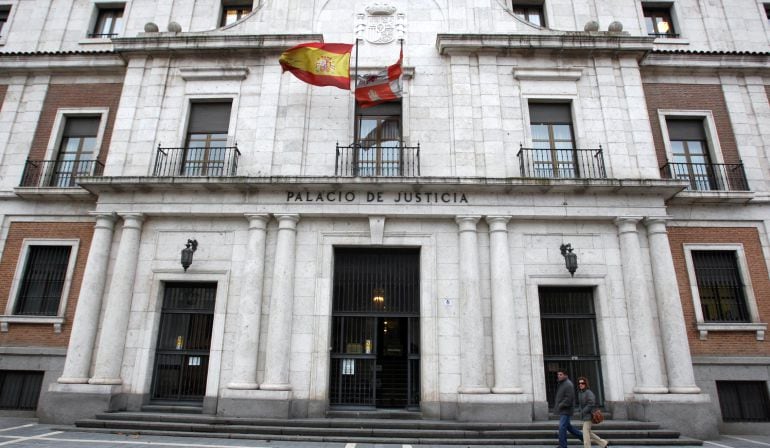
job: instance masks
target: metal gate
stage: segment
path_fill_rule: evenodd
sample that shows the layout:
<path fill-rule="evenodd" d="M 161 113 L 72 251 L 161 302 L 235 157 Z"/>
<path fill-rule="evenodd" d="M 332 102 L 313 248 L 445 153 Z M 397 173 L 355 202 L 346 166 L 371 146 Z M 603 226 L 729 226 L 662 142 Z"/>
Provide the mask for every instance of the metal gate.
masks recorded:
<path fill-rule="evenodd" d="M 419 280 L 419 249 L 371 249 L 337 248 L 335 252 L 335 262 L 333 290 L 332 344 L 330 378 L 330 404 L 339 407 L 343 406 L 352 407 L 415 408 L 419 406 L 420 389 Z"/>
<path fill-rule="evenodd" d="M 589 287 L 570 288 L 566 287 L 539 287 L 539 294 L 547 400 L 550 408 L 554 406 L 554 400 L 557 383 L 556 372 L 561 369 L 566 370 L 572 382 L 576 385 L 577 377 L 584 376 L 588 378 L 592 390 L 596 396 L 598 405 L 602 406 L 604 402 L 603 384 L 593 296 L 593 288 Z"/>
<path fill-rule="evenodd" d="M 166 283 L 155 361 L 151 398 L 156 401 L 202 401 L 205 395 L 216 291 L 216 283 Z"/>

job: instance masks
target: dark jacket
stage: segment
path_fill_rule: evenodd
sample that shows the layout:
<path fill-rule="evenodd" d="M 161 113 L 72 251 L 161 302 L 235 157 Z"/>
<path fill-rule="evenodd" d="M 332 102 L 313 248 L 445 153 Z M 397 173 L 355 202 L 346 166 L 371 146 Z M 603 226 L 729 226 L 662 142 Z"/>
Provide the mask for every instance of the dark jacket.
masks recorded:
<path fill-rule="evenodd" d="M 592 413 L 595 408 L 595 395 L 591 390 L 586 388 L 586 389 L 578 392 L 578 401 L 580 409 L 580 416 L 583 421 L 588 421 L 592 419 Z"/>
<path fill-rule="evenodd" d="M 555 397 L 554 414 L 563 415 L 572 415 L 573 411 L 574 395 L 574 388 L 573 384 L 568 378 L 558 383 Z"/>

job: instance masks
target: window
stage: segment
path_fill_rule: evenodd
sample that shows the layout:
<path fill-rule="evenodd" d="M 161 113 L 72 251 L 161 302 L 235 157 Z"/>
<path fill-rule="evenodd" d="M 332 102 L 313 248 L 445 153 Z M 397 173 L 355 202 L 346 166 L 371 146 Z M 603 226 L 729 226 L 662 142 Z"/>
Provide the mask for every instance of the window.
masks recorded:
<path fill-rule="evenodd" d="M 30 371 L 14 371 L 0 370 L 0 410 L 36 410 L 43 379 L 44 372 Z"/>
<path fill-rule="evenodd" d="M 671 6 L 657 6 L 643 5 L 642 8 L 648 35 L 658 37 L 674 38 L 679 36 L 675 31 L 671 13 Z"/>
<path fill-rule="evenodd" d="M 770 3 L 766 3 L 762 6 L 764 6 L 765 15 L 769 26 L 770 24 Z"/>
<path fill-rule="evenodd" d="M 57 315 L 62 294 L 67 278 L 71 246 L 30 246 L 13 314 L 18 315 L 28 315 L 53 316 Z"/>
<path fill-rule="evenodd" d="M 770 402 L 768 399 L 767 382 L 763 381 L 716 381 L 718 395 L 722 416 L 723 422 L 765 422 L 770 421 Z"/>
<path fill-rule="evenodd" d="M 355 157 L 356 168 L 359 176 L 400 176 L 402 166 L 402 141 L 401 118 L 402 104 L 400 100 L 384 103 L 376 106 L 365 108 L 357 108 L 356 115 L 356 137 L 357 147 Z"/>
<path fill-rule="evenodd" d="M 685 180 L 689 181 L 691 190 L 714 190 L 719 189 L 716 180 L 708 146 L 703 119 L 675 119 L 667 118 L 666 122 L 673 159 L 671 165 L 672 178 Z"/>
<path fill-rule="evenodd" d="M 50 177 L 49 186 L 58 187 L 74 187 L 77 176 L 85 176 L 93 174 L 97 162 L 96 160 L 98 149 L 96 144 L 100 121 L 100 116 L 67 116 L 65 120 L 65 124 L 57 156 Z"/>
<path fill-rule="evenodd" d="M 694 250 L 691 254 L 696 275 L 704 322 L 750 322 L 749 315 L 744 294 L 744 290 L 735 252 L 719 250 Z"/>
<path fill-rule="evenodd" d="M 225 102 L 208 102 L 192 103 L 191 107 L 186 144 L 184 154 L 184 162 L 182 166 L 182 174 L 189 176 L 219 176 L 225 173 L 227 154 L 228 133 L 232 104 L 229 100 Z"/>
<path fill-rule="evenodd" d="M 94 38 L 108 38 L 116 36 L 122 32 L 123 26 L 123 16 L 125 5 L 119 5 L 121 6 L 99 7 L 97 18 L 93 32 L 88 36 Z"/>
<path fill-rule="evenodd" d="M 222 2 L 222 14 L 220 26 L 226 26 L 236 22 L 241 19 L 252 11 L 253 5 L 253 1 L 225 1 Z"/>
<path fill-rule="evenodd" d="M 516 0 L 512 0 L 512 13 L 518 18 L 529 22 L 538 26 L 545 26 L 544 13 L 544 9 L 542 4 L 532 4 L 520 3 Z"/>
<path fill-rule="evenodd" d="M 549 178 L 559 177 L 564 178 L 573 178 L 577 176 L 575 161 L 575 152 L 570 103 L 529 103 L 529 109 L 533 151 L 531 156 L 534 176 Z"/>
<path fill-rule="evenodd" d="M 8 5 L 0 5 L 0 36 L 4 35 L 3 34 L 4 29 L 9 19 L 10 11 L 11 7 Z"/>

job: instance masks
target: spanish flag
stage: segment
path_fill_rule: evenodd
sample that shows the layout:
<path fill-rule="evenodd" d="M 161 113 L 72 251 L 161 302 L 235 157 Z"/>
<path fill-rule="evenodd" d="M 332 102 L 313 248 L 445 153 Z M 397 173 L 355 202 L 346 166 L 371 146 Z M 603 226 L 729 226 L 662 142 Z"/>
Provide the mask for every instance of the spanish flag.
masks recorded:
<path fill-rule="evenodd" d="M 328 43 L 315 43 L 301 44 L 287 50 L 280 56 L 279 60 L 284 72 L 288 71 L 301 80 L 307 83 L 318 86 L 331 86 L 350 91 L 350 60 L 353 44 Z"/>

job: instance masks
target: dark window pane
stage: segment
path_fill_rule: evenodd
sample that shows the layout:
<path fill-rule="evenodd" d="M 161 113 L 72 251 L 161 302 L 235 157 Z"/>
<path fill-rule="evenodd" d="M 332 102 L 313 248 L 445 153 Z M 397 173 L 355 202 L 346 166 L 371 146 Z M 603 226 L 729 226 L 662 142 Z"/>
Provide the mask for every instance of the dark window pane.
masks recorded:
<path fill-rule="evenodd" d="M 692 256 L 701 303 L 704 320 L 708 322 L 749 322 L 749 318 L 743 286 L 737 262 L 735 251 L 715 251 L 692 251 Z"/>
<path fill-rule="evenodd" d="M 221 19 L 220 26 L 227 26 L 241 19 L 252 11 L 253 5 L 252 1 L 244 1 L 240 2 L 223 2 L 222 16 Z"/>
<path fill-rule="evenodd" d="M 18 295 L 14 314 L 25 315 L 46 315 L 53 316 L 57 314 L 65 280 L 71 250 L 71 246 L 30 246 Z"/>
<path fill-rule="evenodd" d="M 399 176 L 401 172 L 402 159 L 401 136 L 401 101 L 395 101 L 368 108 L 357 108 L 356 117 L 356 140 L 359 145 L 356 155 L 357 171 L 360 176 Z"/>
<path fill-rule="evenodd" d="M 722 417 L 725 422 L 763 422 L 770 421 L 770 402 L 768 398 L 767 383 L 763 381 L 716 381 L 717 390 L 721 409 Z"/>
<path fill-rule="evenodd" d="M 118 8 L 100 8 L 92 36 L 93 37 L 110 37 L 121 33 L 123 26 L 123 14 L 124 10 L 123 6 Z"/>
<path fill-rule="evenodd" d="M 0 409 L 5 410 L 36 410 L 44 373 L 33 371 L 0 371 Z"/>
<path fill-rule="evenodd" d="M 513 14 L 520 19 L 530 22 L 538 26 L 543 26 L 545 22 L 544 19 L 544 12 L 541 4 L 520 4 L 514 0 L 512 7 Z"/>
<path fill-rule="evenodd" d="M 677 36 L 673 26 L 670 9 L 669 7 L 655 7 L 643 6 L 643 10 L 647 31 L 649 35 L 663 37 L 675 37 Z"/>
<path fill-rule="evenodd" d="M 9 17 L 10 13 L 10 6 L 4 5 L 0 7 L 0 35 L 1 37 L 3 33 L 3 29 L 4 29 Z"/>

